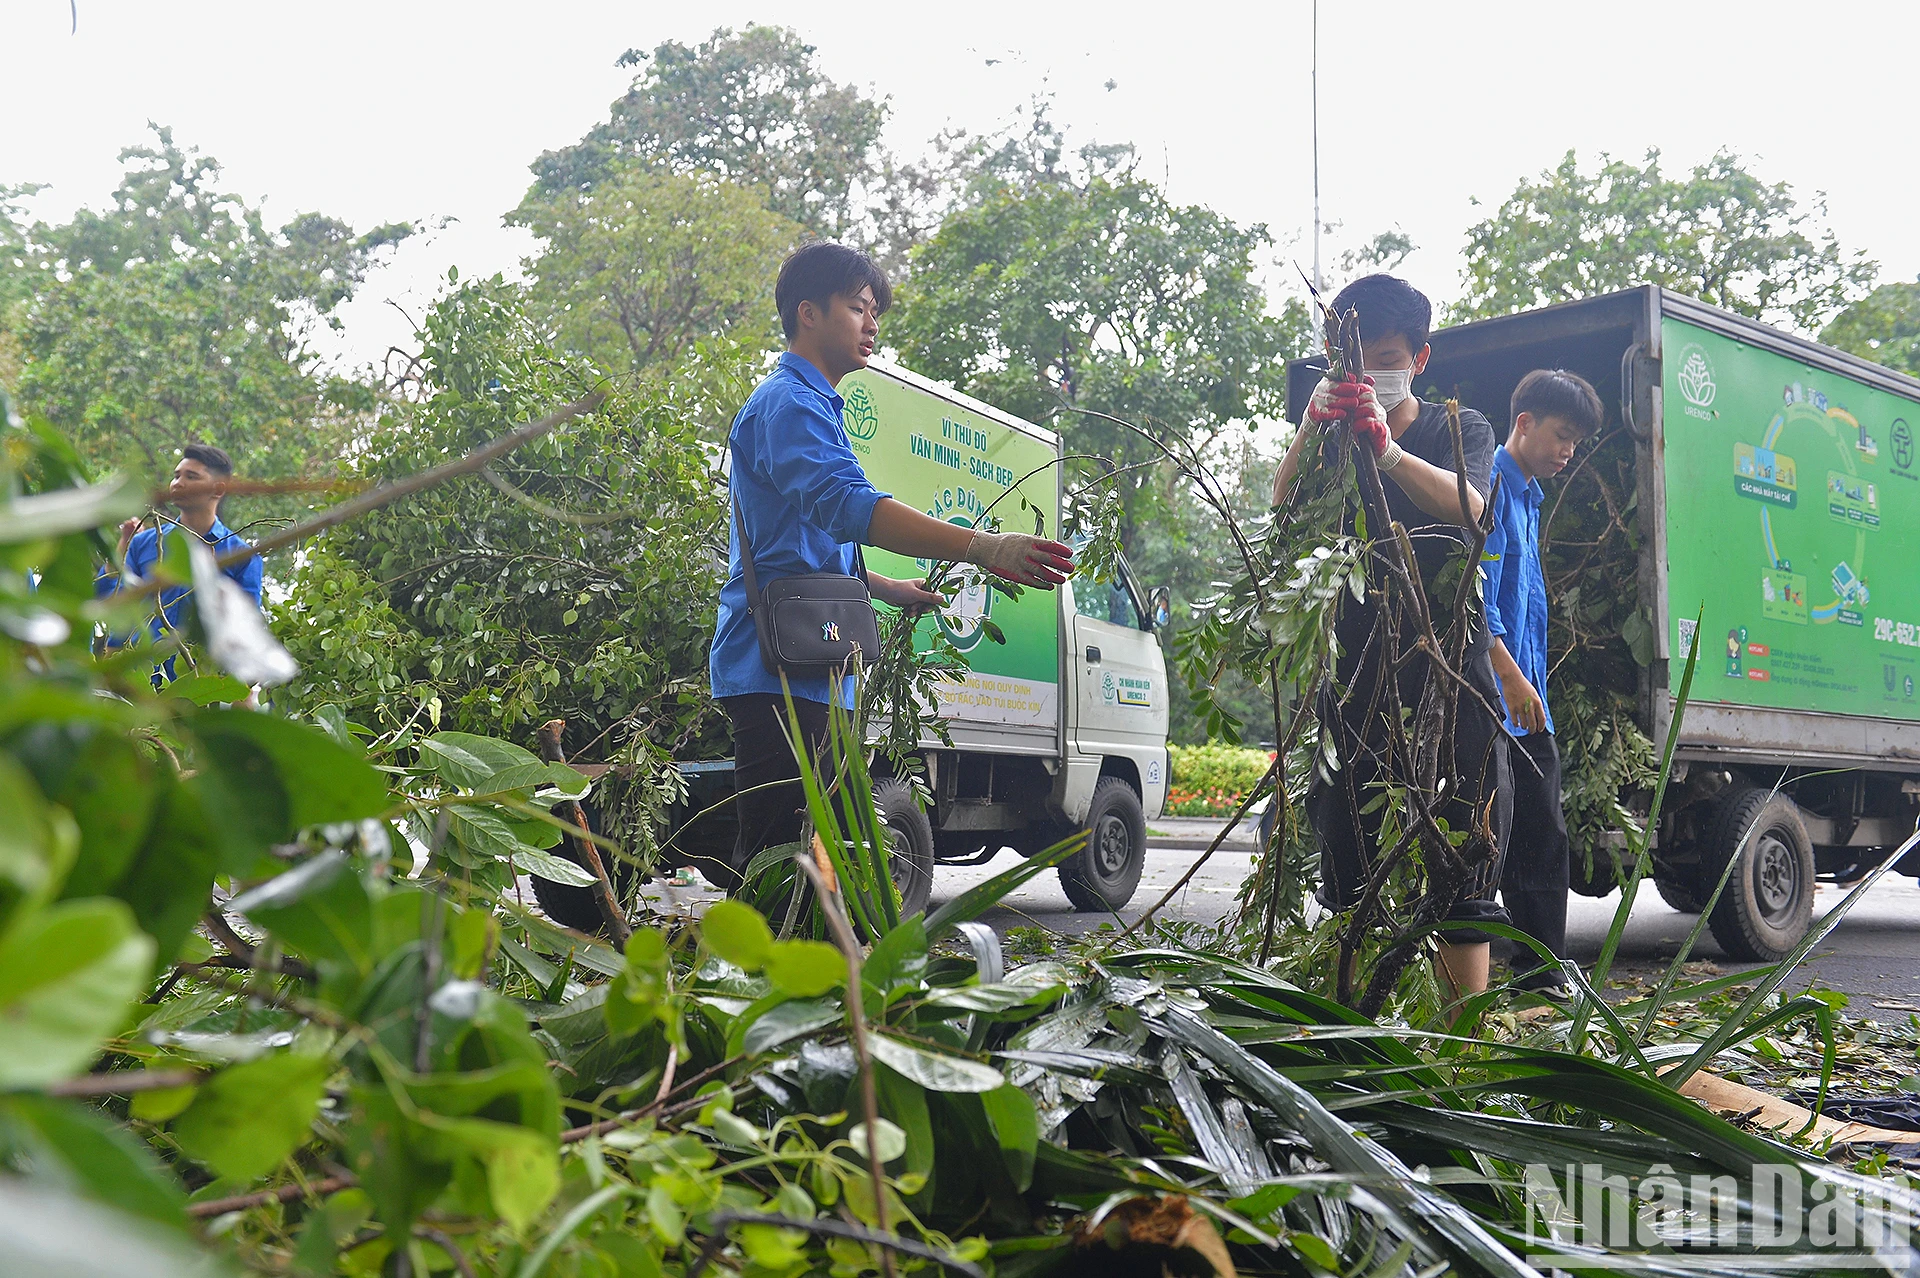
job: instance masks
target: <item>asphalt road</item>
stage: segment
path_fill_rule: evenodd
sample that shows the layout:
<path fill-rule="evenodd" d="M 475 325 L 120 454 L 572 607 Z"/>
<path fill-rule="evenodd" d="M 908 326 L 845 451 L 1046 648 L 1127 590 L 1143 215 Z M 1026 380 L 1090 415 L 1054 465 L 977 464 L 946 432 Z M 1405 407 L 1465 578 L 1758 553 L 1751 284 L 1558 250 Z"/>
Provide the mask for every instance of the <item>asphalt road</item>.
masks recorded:
<path fill-rule="evenodd" d="M 1814 983 L 1855 996 L 1857 1013 L 1881 1017 L 1920 1011 L 1920 882 L 1889 874 L 1868 893 L 1789 980 L 1786 988 L 1796 991 Z M 1615 962 L 1615 978 L 1657 980 L 1674 958 L 1697 917 L 1673 910 L 1649 884 L 1638 894 Z M 1188 871 L 1223 823 L 1162 818 L 1152 823 L 1145 872 L 1131 903 L 1117 914 L 1122 922 L 1133 922 Z M 1164 918 L 1212 924 L 1229 912 L 1254 862 L 1250 834 L 1229 839 L 1160 913 Z M 1114 920 L 1115 915 L 1078 912 L 1068 901 L 1054 872 L 1042 873 L 982 917 L 1003 935 L 1015 928 L 1037 928 L 1060 935 L 1082 935 Z M 1587 966 L 1596 960 L 1620 902 L 1617 892 L 1605 898 L 1572 897 L 1569 904 L 1568 956 Z M 1008 848 L 982 866 L 937 868 L 932 898 L 936 906 L 981 881 L 1022 863 L 1018 854 Z M 696 913 L 719 894 L 705 887 L 677 888 L 658 882 L 646 890 L 659 908 Z M 1693 978 L 1761 966 L 1730 962 L 1706 928 L 1690 954 Z M 1847 891 L 1829 883 L 1817 886 L 1816 919 L 1839 902 Z"/>
<path fill-rule="evenodd" d="M 1890 874 L 1869 891 L 1787 983 L 1795 991 L 1813 982 L 1869 1001 L 1878 1015 L 1920 1010 L 1920 882 Z M 1616 975 L 1657 979 L 1676 954 L 1697 916 L 1676 912 L 1648 885 L 1638 894 L 1615 962 Z M 1145 872 L 1135 896 L 1118 917 L 1130 923 L 1155 902 L 1192 864 L 1221 823 L 1164 819 L 1153 821 Z M 1213 923 L 1228 912 L 1253 863 L 1251 843 L 1237 838 L 1222 847 L 1161 914 L 1165 917 Z M 984 918 L 1003 933 L 1013 927 L 1037 927 L 1061 934 L 1082 934 L 1112 920 L 1111 915 L 1076 912 L 1061 889 L 1056 873 L 1038 876 Z M 1568 956 L 1585 965 L 1595 962 L 1619 906 L 1619 893 L 1601 899 L 1573 895 L 1569 904 Z M 1004 849 L 992 863 L 974 868 L 941 867 L 936 873 L 933 895 L 936 904 L 1020 862 L 1017 853 Z M 1730 962 L 1706 928 L 1689 956 L 1721 971 L 1749 970 L 1761 965 Z M 1823 882 L 1817 889 L 1816 919 L 1839 902 L 1847 890 Z"/>

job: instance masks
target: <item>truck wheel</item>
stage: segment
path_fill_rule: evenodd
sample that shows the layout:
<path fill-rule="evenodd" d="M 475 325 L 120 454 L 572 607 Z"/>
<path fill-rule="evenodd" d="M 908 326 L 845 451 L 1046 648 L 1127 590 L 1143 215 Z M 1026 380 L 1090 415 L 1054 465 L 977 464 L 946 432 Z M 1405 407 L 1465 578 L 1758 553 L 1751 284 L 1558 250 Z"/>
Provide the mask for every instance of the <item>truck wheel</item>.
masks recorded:
<path fill-rule="evenodd" d="M 899 913 L 903 919 L 925 910 L 930 897 L 934 860 L 934 837 L 929 820 L 917 801 L 910 785 L 896 779 L 886 779 L 875 783 L 873 792 L 877 811 L 889 835 L 889 871 L 900 897 Z"/>
<path fill-rule="evenodd" d="M 1723 799 L 1704 851 L 1701 882 L 1716 882 L 1745 837 L 1747 848 L 1709 919 L 1715 939 L 1734 959 L 1772 963 L 1782 958 L 1801 940 L 1810 925 L 1815 883 L 1812 843 L 1792 799 L 1750 785 L 1733 791 Z"/>
<path fill-rule="evenodd" d="M 1704 904 L 1691 882 L 1673 878 L 1655 876 L 1654 881 L 1655 887 L 1663 900 L 1676 911 L 1686 914 L 1698 914 Z"/>
<path fill-rule="evenodd" d="M 1102 777 L 1096 785 L 1086 822 L 1087 846 L 1059 866 L 1058 872 L 1065 893 L 1076 908 L 1083 911 L 1118 910 L 1131 900 L 1143 870 L 1146 845 L 1145 818 L 1138 794 L 1119 777 Z"/>
<path fill-rule="evenodd" d="M 1572 891 L 1587 897 L 1603 898 L 1615 891 L 1631 868 L 1619 865 L 1615 858 L 1625 859 L 1624 851 L 1597 845 L 1590 849 L 1590 863 L 1577 849 L 1571 853 L 1570 876 L 1570 887 Z"/>
<path fill-rule="evenodd" d="M 535 897 L 543 913 L 554 922 L 590 935 L 602 934 L 607 929 L 592 888 L 565 884 L 533 875 L 528 875 Z M 616 901 L 626 902 L 633 890 L 638 872 L 631 863 L 616 857 L 601 849 L 603 865 L 608 871 Z M 586 868 L 583 858 L 574 850 L 571 837 L 551 850 L 552 854 Z"/>

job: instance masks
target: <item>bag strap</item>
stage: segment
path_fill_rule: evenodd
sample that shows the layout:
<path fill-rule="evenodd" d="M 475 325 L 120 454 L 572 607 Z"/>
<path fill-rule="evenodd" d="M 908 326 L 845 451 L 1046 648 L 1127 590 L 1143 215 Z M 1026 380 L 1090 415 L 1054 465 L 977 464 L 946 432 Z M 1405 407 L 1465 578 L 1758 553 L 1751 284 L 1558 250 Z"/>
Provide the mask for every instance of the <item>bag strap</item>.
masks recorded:
<path fill-rule="evenodd" d="M 770 650 L 766 629 L 767 623 L 762 614 L 760 594 L 754 560 L 743 517 L 738 485 L 730 480 L 729 489 L 735 532 L 740 552 L 746 590 L 747 610 L 755 625 L 763 650 Z M 735 476 L 739 475 L 743 460 L 737 446 L 732 449 Z"/>
<path fill-rule="evenodd" d="M 763 627 L 764 623 L 757 605 L 761 599 L 755 564 L 744 522 L 742 509 L 738 497 L 739 487 L 730 480 L 729 487 L 735 533 L 739 545 L 744 579 L 747 591 L 749 613 L 754 617 L 757 629 Z M 867 579 L 867 569 L 861 544 L 857 540 L 854 544 L 858 573 L 856 578 L 863 588 L 870 588 Z M 734 461 L 734 474 L 738 474 L 743 463 L 740 451 L 736 445 L 731 448 Z"/>

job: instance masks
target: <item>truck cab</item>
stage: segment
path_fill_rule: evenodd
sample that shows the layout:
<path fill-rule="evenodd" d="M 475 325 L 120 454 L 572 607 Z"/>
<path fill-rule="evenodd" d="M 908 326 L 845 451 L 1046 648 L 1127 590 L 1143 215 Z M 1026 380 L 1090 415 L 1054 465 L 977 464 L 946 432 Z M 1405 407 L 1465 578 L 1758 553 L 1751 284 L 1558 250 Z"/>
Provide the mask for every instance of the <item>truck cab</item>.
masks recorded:
<path fill-rule="evenodd" d="M 881 809 L 900 837 L 895 853 L 918 856 L 919 820 L 927 822 L 927 878 L 941 865 L 982 864 L 1008 848 L 1030 856 L 1084 829 L 1087 846 L 1059 869 L 1063 890 L 1080 910 L 1118 910 L 1131 899 L 1145 863 L 1146 822 L 1161 813 L 1169 783 L 1167 668 L 1159 636 L 1168 619 L 1165 590 L 1145 590 L 1122 558 L 1112 580 L 1095 581 L 1079 574 L 1055 592 L 1025 591 L 1016 602 L 971 583 L 935 621 L 973 666 L 963 682 L 942 687 L 941 702 L 951 744 L 930 737 L 920 743 L 933 803 L 926 813 L 889 785 Z M 1048 535 L 1061 535 L 1063 504 L 1056 435 L 904 369 L 877 363 L 847 379 L 848 415 L 868 437 L 855 443 L 877 484 L 939 516 L 966 523 L 986 515 Z M 876 571 L 908 577 L 930 566 L 870 551 Z M 990 616 L 1006 642 L 983 640 L 979 619 Z"/>
<path fill-rule="evenodd" d="M 976 576 L 964 576 L 953 602 L 921 625 L 957 647 L 970 665 L 962 679 L 940 684 L 939 705 L 950 740 L 927 735 L 919 743 L 930 805 L 910 778 L 875 772 L 874 800 L 890 837 L 889 859 L 904 915 L 926 906 L 939 865 L 982 865 L 1008 848 L 1029 856 L 1085 831 L 1085 844 L 1057 869 L 1067 897 L 1081 911 L 1117 911 L 1131 900 L 1145 864 L 1146 822 L 1162 812 L 1169 781 L 1169 687 L 1159 633 L 1168 622 L 1166 590 L 1144 591 L 1122 558 L 1109 581 L 1078 575 L 1056 591 L 1025 590 L 1013 599 Z M 841 380 L 848 442 L 877 487 L 933 516 L 970 527 L 988 520 L 1054 537 L 1062 535 L 1061 443 L 1053 433 L 904 369 L 878 361 Z M 669 811 L 662 865 L 717 869 L 732 860 L 731 761 L 681 762 L 688 799 Z M 586 889 L 535 878 L 541 906 L 556 920 L 593 931 L 600 917 Z M 904 580 L 925 576 L 932 565 L 869 547 L 866 560 L 875 571 Z"/>

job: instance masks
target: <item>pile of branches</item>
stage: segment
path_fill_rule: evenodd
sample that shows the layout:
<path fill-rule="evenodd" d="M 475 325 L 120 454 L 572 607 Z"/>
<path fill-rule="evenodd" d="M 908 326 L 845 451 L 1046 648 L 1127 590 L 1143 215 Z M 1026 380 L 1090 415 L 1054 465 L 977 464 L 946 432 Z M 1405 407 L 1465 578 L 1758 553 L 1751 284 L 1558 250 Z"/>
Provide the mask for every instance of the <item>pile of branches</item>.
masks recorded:
<path fill-rule="evenodd" d="M 1248 532 L 1198 458 L 1170 455 L 1225 521 L 1242 552 L 1239 575 L 1195 611 L 1198 622 L 1176 640 L 1176 656 L 1212 734 L 1237 740 L 1237 724 L 1208 694 L 1229 668 L 1269 688 L 1283 732 L 1273 771 L 1241 811 L 1270 791 L 1277 811 L 1242 910 L 1259 923 L 1264 962 L 1283 927 L 1303 929 L 1308 841 L 1301 810 L 1309 769 L 1321 769 L 1331 784 L 1344 787 L 1352 821 L 1380 804 L 1380 835 L 1359 902 L 1338 923 L 1337 995 L 1341 1001 L 1376 1014 L 1495 848 L 1484 815 L 1472 830 L 1450 830 L 1439 814 L 1443 796 L 1463 792 L 1464 761 L 1453 758 L 1454 728 L 1464 698 L 1479 697 L 1463 678 L 1471 626 L 1478 624 L 1476 563 L 1488 528 L 1468 526 L 1454 570 L 1441 574 L 1451 598 L 1430 599 L 1405 528 L 1392 519 L 1374 456 L 1343 421 L 1332 423 L 1303 454 L 1299 474 L 1281 503 Z M 1376 619 L 1363 647 L 1390 673 L 1421 657 L 1431 671 L 1417 704 L 1403 705 L 1397 680 L 1389 675 L 1367 690 L 1338 685 L 1335 624 L 1344 594 L 1371 604 Z M 1324 703 L 1343 713 L 1359 694 L 1372 697 L 1365 714 L 1382 726 L 1385 745 L 1369 761 L 1384 780 L 1380 794 L 1362 793 L 1349 780 L 1355 742 L 1341 742 L 1317 723 L 1312 707 Z M 1362 366 L 1357 313 L 1335 316 L 1323 307 L 1332 380 L 1359 376 Z M 1458 403 L 1447 404 L 1463 511 L 1468 503 Z M 1354 989 L 1355 957 L 1371 947 L 1373 960 L 1364 988 Z M 1319 730 L 1317 750 L 1298 749 L 1309 730 Z"/>

